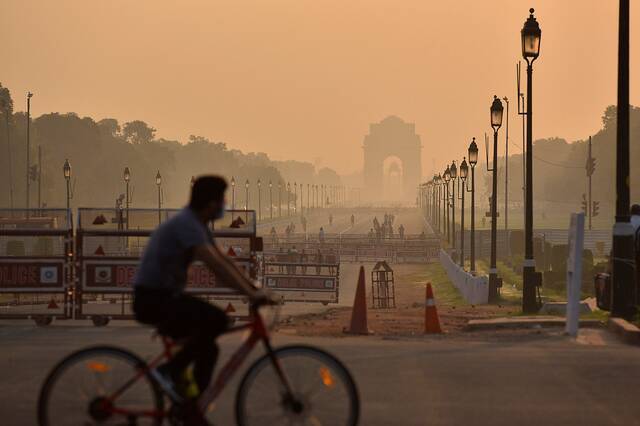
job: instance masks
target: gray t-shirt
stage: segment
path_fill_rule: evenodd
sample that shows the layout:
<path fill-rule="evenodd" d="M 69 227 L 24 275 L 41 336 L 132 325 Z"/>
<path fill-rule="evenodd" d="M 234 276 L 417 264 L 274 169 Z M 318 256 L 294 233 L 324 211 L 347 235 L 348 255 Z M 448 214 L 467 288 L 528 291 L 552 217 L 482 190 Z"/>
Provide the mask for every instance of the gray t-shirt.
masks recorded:
<path fill-rule="evenodd" d="M 204 244 L 213 244 L 213 237 L 208 228 L 200 222 L 195 214 L 190 208 L 186 207 L 173 217 L 159 226 L 153 233 L 145 250 L 134 280 L 134 286 L 141 286 L 155 288 L 171 289 L 177 291 L 182 291 L 186 285 L 188 268 L 194 258 L 194 247 Z"/>

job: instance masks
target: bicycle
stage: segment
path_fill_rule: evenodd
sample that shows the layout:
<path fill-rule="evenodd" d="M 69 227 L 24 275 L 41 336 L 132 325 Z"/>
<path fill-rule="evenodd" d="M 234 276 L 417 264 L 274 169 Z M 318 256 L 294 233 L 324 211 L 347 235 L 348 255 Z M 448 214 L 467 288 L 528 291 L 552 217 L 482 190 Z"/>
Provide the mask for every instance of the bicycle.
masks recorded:
<path fill-rule="evenodd" d="M 228 360 L 205 390 L 201 392 L 196 401 L 198 413 L 203 417 L 258 342 L 263 342 L 266 353 L 251 365 L 240 382 L 235 399 L 235 415 L 238 426 L 296 424 L 327 425 L 357 425 L 359 416 L 359 398 L 356 385 L 347 368 L 334 356 L 322 350 L 307 345 L 290 345 L 274 349 L 271 345 L 269 331 L 257 306 L 249 306 L 249 322 L 230 327 L 224 334 L 250 330 L 249 336 Z M 176 342 L 162 335 L 163 351 L 148 363 L 130 351 L 112 346 L 97 346 L 76 351 L 59 362 L 48 375 L 40 392 L 38 404 L 38 421 L 40 426 L 71 425 L 100 425 L 117 424 L 130 426 L 144 424 L 159 426 L 166 420 L 172 425 L 183 425 L 183 405 L 166 394 L 150 373 L 152 369 L 171 357 Z M 165 398 L 171 403 L 165 410 Z"/>

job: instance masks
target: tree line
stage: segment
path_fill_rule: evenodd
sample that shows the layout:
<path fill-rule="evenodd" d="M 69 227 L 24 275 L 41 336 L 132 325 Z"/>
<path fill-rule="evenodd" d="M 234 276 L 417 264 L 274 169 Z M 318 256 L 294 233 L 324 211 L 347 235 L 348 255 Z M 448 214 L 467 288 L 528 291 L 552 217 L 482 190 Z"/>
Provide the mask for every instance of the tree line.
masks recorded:
<path fill-rule="evenodd" d="M 257 208 L 257 180 L 261 179 L 263 207 L 268 204 L 268 183 L 273 183 L 274 203 L 278 200 L 275 192 L 280 183 L 285 201 L 287 182 L 309 184 L 340 185 L 340 178 L 335 171 L 325 168 L 318 170 L 310 163 L 295 161 L 273 161 L 264 153 L 246 153 L 230 148 L 225 142 L 215 142 L 203 136 L 191 135 L 185 143 L 156 137 L 156 130 L 140 119 L 122 123 L 112 118 L 97 120 L 90 117 L 82 117 L 72 113 L 50 113 L 31 118 L 30 125 L 31 188 L 29 205 L 37 207 L 37 174 L 41 175 L 41 204 L 51 207 L 63 207 L 66 203 L 66 184 L 63 174 L 63 164 L 67 158 L 72 167 L 73 206 L 90 207 L 113 207 L 118 197 L 125 192 L 123 173 L 125 166 L 131 171 L 130 188 L 132 207 L 157 207 L 156 173 L 160 172 L 164 205 L 168 207 L 179 207 L 187 201 L 191 177 L 211 173 L 225 176 L 229 182 L 233 176 L 237 184 L 235 193 L 236 208 L 243 208 L 245 203 L 245 181 L 249 181 L 249 208 Z M 27 118 L 25 112 L 15 112 L 10 90 L 0 84 L 0 189 L 0 206 L 23 208 L 26 203 L 26 146 Z M 38 164 L 38 148 L 42 151 L 42 163 Z M 290 198 L 293 203 L 294 192 L 292 187 Z M 231 204 L 231 192 L 227 197 Z"/>

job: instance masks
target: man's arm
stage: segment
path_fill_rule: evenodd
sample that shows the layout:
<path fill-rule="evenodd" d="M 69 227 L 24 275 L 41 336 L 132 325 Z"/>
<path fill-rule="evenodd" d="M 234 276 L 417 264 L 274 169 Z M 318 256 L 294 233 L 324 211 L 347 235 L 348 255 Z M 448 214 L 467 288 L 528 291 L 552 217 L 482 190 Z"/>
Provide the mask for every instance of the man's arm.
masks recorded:
<path fill-rule="evenodd" d="M 195 258 L 201 261 L 212 271 L 225 282 L 239 290 L 251 298 L 259 297 L 261 293 L 260 290 L 256 289 L 250 279 L 229 259 L 221 252 L 217 246 L 208 244 L 202 244 L 195 247 Z"/>

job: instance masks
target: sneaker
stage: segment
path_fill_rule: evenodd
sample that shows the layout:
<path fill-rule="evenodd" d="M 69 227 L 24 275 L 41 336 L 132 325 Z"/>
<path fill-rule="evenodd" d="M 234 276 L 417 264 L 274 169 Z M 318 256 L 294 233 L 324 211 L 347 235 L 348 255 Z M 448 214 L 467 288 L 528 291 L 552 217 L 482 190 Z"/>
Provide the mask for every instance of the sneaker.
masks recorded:
<path fill-rule="evenodd" d="M 151 376 L 158 384 L 162 389 L 169 397 L 173 401 L 176 403 L 182 403 L 183 399 L 179 394 L 176 389 L 175 384 L 168 370 L 163 366 L 159 366 L 159 367 L 151 369 L 149 372 Z"/>

